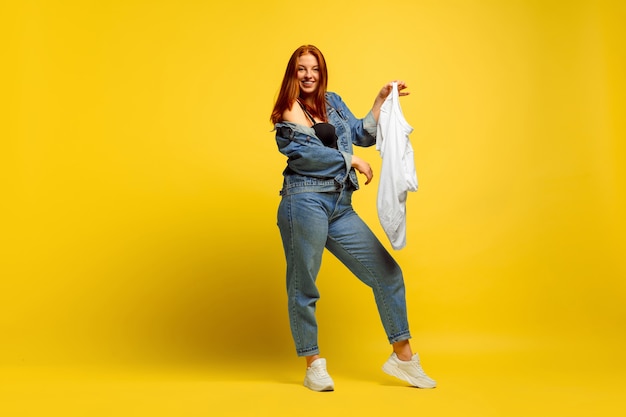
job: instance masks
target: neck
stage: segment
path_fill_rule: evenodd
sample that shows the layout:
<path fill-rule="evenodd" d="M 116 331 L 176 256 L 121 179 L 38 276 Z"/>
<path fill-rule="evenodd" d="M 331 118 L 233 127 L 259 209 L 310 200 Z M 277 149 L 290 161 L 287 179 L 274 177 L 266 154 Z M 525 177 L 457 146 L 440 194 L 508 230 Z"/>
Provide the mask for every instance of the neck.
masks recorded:
<path fill-rule="evenodd" d="M 315 103 L 314 97 L 312 95 L 308 95 L 304 96 L 301 95 L 299 98 L 300 102 L 310 107 L 314 107 Z"/>

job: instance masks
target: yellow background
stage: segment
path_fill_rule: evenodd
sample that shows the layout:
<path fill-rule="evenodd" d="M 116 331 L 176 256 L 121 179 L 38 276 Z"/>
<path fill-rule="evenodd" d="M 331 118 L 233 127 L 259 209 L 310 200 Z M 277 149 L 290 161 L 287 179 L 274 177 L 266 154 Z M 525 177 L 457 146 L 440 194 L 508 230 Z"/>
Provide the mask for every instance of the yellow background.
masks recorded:
<path fill-rule="evenodd" d="M 622 415 L 625 335 L 626 91 L 626 5 L 620 1 L 458 0 L 320 1 L 49 1 L 23 0 L 0 5 L 1 64 L 1 166 L 0 409 L 3 415 L 349 415 L 379 415 L 400 405 L 403 411 L 428 415 Z M 414 346 L 422 355 L 424 367 L 440 384 L 435 391 L 408 390 L 379 371 L 389 351 L 370 292 L 331 256 L 325 257 L 319 284 L 320 342 L 338 391 L 320 396 L 300 387 L 304 365 L 295 356 L 285 307 L 283 254 L 275 218 L 285 158 L 277 152 L 269 117 L 290 53 L 307 42 L 323 50 L 329 66 L 329 90 L 339 93 L 357 116 L 364 117 L 381 85 L 393 79 L 405 79 L 412 94 L 401 101 L 405 117 L 415 129 L 411 136 L 421 189 L 409 196 L 407 247 L 394 253 L 405 273 Z M 389 248 L 375 215 L 376 180 L 355 195 L 355 208 Z M 372 148 L 355 150 L 379 172 L 380 158 Z"/>

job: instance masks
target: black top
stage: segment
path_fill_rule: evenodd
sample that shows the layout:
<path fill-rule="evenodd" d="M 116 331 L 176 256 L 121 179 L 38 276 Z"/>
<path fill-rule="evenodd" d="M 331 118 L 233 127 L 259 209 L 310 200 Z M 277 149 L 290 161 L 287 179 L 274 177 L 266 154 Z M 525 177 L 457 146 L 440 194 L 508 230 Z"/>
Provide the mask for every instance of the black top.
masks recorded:
<path fill-rule="evenodd" d="M 322 142 L 325 146 L 337 149 L 337 137 L 335 128 L 332 124 L 328 123 L 320 123 L 316 122 L 312 116 L 307 110 L 303 104 L 298 100 L 298 102 L 305 114 L 311 121 L 313 125 L 312 127 L 315 131 L 316 135 Z"/>

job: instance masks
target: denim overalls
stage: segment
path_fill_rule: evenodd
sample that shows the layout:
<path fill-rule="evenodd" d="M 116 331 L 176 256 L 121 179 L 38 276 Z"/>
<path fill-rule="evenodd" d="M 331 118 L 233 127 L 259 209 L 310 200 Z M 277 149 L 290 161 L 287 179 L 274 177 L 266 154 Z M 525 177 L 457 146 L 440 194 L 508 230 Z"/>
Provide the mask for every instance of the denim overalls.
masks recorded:
<path fill-rule="evenodd" d="M 399 266 L 373 233 L 354 211 L 351 202 L 352 192 L 359 188 L 356 172 L 351 166 L 352 145 L 369 146 L 375 144 L 376 122 L 371 112 L 364 119 L 357 119 L 335 93 L 326 93 L 328 122 L 335 126 L 338 142 L 338 149 L 325 147 L 312 128 L 294 123 L 282 122 L 276 124 L 276 139 L 279 151 L 288 157 L 277 218 L 286 258 L 288 305 L 291 330 L 298 356 L 307 356 L 319 354 L 315 308 L 319 295 L 315 282 L 320 269 L 323 250 L 326 248 L 363 282 L 372 288 L 382 323 L 390 343 L 410 339 L 408 327 L 403 276 Z"/>

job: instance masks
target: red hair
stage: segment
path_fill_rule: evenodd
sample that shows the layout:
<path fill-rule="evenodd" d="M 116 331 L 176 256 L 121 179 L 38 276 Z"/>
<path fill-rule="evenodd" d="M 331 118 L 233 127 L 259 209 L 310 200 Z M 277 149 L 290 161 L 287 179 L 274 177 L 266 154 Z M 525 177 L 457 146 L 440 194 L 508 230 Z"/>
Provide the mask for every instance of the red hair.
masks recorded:
<path fill-rule="evenodd" d="M 300 88 L 297 80 L 298 64 L 298 58 L 308 54 L 312 55 L 317 59 L 319 70 L 319 86 L 314 99 L 314 106 L 311 108 L 307 107 L 307 110 L 314 116 L 324 121 L 327 121 L 326 112 L 326 101 L 325 96 L 328 76 L 326 63 L 323 55 L 319 49 L 312 45 L 303 45 L 294 51 L 287 65 L 285 73 L 280 90 L 275 104 L 270 119 L 273 124 L 280 122 L 284 112 L 292 107 L 296 99 L 300 98 Z"/>

